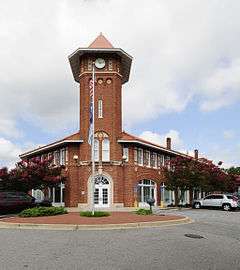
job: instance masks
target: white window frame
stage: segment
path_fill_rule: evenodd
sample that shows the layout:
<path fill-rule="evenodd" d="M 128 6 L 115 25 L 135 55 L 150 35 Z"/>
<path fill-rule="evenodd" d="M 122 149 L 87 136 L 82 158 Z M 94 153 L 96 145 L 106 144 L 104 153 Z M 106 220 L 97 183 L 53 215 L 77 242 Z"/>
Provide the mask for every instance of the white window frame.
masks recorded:
<path fill-rule="evenodd" d="M 126 158 L 125 162 L 128 162 L 129 160 L 129 151 L 128 147 L 123 147 L 123 156 L 127 157 Z"/>
<path fill-rule="evenodd" d="M 137 159 L 138 165 L 143 166 L 143 149 L 139 148 L 138 147 L 137 154 L 138 152 L 137 157 Z"/>
<path fill-rule="evenodd" d="M 153 168 L 157 168 L 157 155 L 154 151 L 153 154 Z"/>
<path fill-rule="evenodd" d="M 138 149 L 136 148 L 134 148 L 134 163 L 137 164 L 138 160 Z"/>
<path fill-rule="evenodd" d="M 147 158 L 148 161 L 146 165 L 147 167 L 151 167 L 151 157 L 150 152 L 148 149 L 146 152 L 146 158 L 148 155 L 148 160 Z"/>
<path fill-rule="evenodd" d="M 57 166 L 61 165 L 60 164 L 60 150 L 56 150 L 55 152 L 54 150 L 54 155 L 53 164 Z M 57 153 L 58 155 L 58 161 L 57 158 Z"/>
<path fill-rule="evenodd" d="M 98 118 L 103 118 L 103 101 L 104 100 L 100 99 L 98 101 Z"/>
<path fill-rule="evenodd" d="M 171 157 L 169 156 L 165 156 L 165 162 L 169 170 L 171 168 L 171 164 L 170 166 L 169 162 L 171 159 Z M 168 163 L 168 164 L 167 165 L 167 163 Z"/>
<path fill-rule="evenodd" d="M 162 153 L 160 156 L 160 162 L 161 166 L 164 166 L 165 164 L 165 157 Z"/>
<path fill-rule="evenodd" d="M 105 162 L 109 162 L 110 160 L 110 140 L 108 138 L 104 138 L 102 142 L 102 161 Z M 108 142 L 107 143 L 105 146 L 104 142 Z"/>
<path fill-rule="evenodd" d="M 60 165 L 65 165 L 66 161 L 66 148 L 62 148 L 61 150 L 60 148 Z"/>

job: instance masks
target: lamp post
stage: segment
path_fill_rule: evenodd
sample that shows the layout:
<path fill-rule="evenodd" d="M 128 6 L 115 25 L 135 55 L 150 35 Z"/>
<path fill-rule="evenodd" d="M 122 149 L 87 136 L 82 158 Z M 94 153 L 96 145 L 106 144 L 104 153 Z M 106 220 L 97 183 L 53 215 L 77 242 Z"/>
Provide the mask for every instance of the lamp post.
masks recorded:
<path fill-rule="evenodd" d="M 161 194 L 161 198 L 160 207 L 163 208 L 165 207 L 164 202 L 164 192 L 165 186 L 164 182 L 163 182 L 160 187 Z"/>

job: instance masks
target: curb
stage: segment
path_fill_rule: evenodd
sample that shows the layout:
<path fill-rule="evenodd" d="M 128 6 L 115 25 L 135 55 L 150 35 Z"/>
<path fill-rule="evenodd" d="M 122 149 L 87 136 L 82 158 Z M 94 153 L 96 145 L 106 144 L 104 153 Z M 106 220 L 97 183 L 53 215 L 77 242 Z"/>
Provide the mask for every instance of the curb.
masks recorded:
<path fill-rule="evenodd" d="M 187 217 L 183 217 L 185 218 L 174 220 L 163 221 L 141 222 L 134 223 L 112 224 L 105 224 L 87 225 L 65 224 L 45 224 L 23 223 L 16 223 L 4 222 L 0 222 L 0 229 L 29 229 L 52 230 L 68 230 L 72 231 L 89 230 L 106 230 L 123 229 L 146 228 L 177 225 L 191 223 L 194 221 L 193 220 Z"/>

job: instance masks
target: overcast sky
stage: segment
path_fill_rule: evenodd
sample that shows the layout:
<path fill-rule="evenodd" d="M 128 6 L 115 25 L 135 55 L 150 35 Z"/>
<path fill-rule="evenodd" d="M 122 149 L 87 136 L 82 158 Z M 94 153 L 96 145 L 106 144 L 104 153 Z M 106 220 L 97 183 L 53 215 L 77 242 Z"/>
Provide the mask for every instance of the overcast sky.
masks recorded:
<path fill-rule="evenodd" d="M 115 47 L 120 47 L 134 57 L 129 83 L 124 85 L 123 98 L 124 130 L 158 143 L 164 143 L 165 137 L 171 135 L 175 149 L 192 152 L 197 147 L 201 154 L 216 161 L 223 160 L 223 166 L 240 165 L 240 111 L 239 107 L 240 97 L 240 0 L 174 0 L 118 1 L 114 0 L 28 1 L 8 1 L 0 1 L 0 166 L 12 166 L 20 153 L 36 146 L 49 143 L 78 130 L 79 107 L 78 98 L 79 94 L 78 85 L 73 79 L 67 57 L 77 48 L 88 46 L 101 31 Z"/>

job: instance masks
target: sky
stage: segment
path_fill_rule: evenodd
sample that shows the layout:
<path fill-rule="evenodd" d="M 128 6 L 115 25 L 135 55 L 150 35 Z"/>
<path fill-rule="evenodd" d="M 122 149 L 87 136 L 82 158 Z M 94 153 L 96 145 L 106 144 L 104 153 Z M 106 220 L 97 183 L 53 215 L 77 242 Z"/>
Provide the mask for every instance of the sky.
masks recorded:
<path fill-rule="evenodd" d="M 74 0 L 68 1 L 58 0 L 44 1 L 9 0 L 0 2 L 0 166 L 14 166 L 19 154 L 35 147 L 49 143 L 75 132 L 79 129 L 79 87 L 73 78 L 68 60 L 68 56 L 79 47 L 86 47 L 102 32 L 115 47 L 121 48 L 134 57 L 129 82 L 123 85 L 123 122 L 124 130 L 153 142 L 165 145 L 166 136 L 171 136 L 174 149 L 190 153 L 199 148 L 200 155 L 215 161 L 223 161 L 223 167 L 240 166 L 240 111 L 239 107 L 240 99 L 240 0 L 168 0 L 130 0 Z"/>

